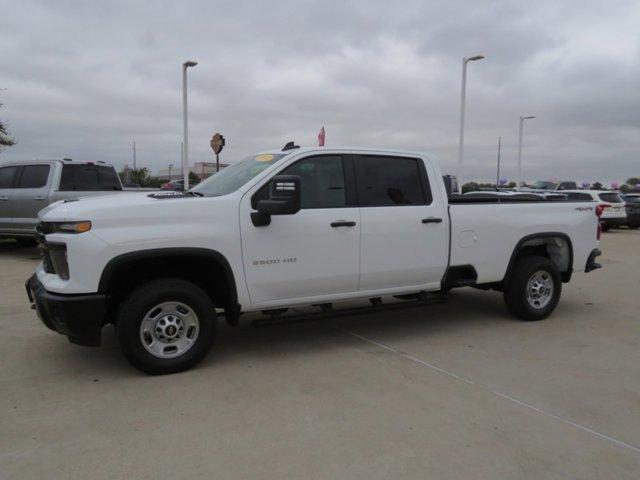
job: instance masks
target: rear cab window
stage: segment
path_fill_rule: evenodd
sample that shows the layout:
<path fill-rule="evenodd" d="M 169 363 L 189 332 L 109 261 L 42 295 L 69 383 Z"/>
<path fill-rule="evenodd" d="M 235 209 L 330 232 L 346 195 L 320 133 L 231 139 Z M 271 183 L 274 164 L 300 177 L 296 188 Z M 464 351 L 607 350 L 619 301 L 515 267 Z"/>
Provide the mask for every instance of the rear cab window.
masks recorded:
<path fill-rule="evenodd" d="M 623 203 L 623 201 L 619 194 L 615 193 L 601 193 L 597 195 L 601 198 L 599 199 L 605 202 L 612 203 Z"/>
<path fill-rule="evenodd" d="M 593 199 L 591 195 L 586 193 L 580 193 L 573 192 L 569 193 L 566 193 L 567 197 L 566 197 L 568 201 L 593 201 Z"/>
<path fill-rule="evenodd" d="M 69 164 L 65 163 L 63 166 L 59 191 L 116 191 L 123 190 L 118 176 L 113 167 L 93 164 Z"/>
<path fill-rule="evenodd" d="M 417 158 L 413 158 L 373 155 L 355 155 L 355 162 L 359 205 L 364 207 L 373 206 L 397 206 L 426 205 L 432 203 L 432 197 L 426 172 L 423 161 Z"/>

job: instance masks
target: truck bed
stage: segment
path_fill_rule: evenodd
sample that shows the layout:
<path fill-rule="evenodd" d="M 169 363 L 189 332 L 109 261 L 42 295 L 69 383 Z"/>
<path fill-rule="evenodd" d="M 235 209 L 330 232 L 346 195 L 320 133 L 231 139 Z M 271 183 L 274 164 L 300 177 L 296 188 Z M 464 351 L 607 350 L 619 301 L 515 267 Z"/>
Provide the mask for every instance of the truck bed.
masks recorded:
<path fill-rule="evenodd" d="M 459 196 L 450 199 L 449 211 L 451 219 L 451 253 L 450 266 L 455 267 L 470 266 L 475 272 L 477 284 L 497 282 L 503 279 L 516 246 L 530 235 L 546 235 L 557 244 L 558 249 L 565 248 L 563 241 L 569 248 L 569 275 L 573 272 L 583 271 L 597 235 L 598 221 L 595 211 L 595 202 L 551 201 L 539 198 L 530 200 L 508 196 L 496 196 L 492 198 L 466 198 Z"/>

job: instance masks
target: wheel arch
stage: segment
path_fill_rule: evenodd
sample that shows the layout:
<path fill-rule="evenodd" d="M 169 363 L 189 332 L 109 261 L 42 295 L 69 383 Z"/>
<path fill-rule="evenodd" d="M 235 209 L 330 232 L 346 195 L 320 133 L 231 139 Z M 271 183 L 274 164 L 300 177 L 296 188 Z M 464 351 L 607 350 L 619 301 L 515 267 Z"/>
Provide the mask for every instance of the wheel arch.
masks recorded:
<path fill-rule="evenodd" d="M 558 232 L 542 232 L 525 236 L 519 240 L 512 252 L 503 280 L 503 282 L 508 280 L 518 259 L 525 255 L 540 255 L 545 256 L 551 260 L 556 266 L 564 283 L 569 282 L 571 278 L 573 270 L 573 246 L 570 238 L 566 233 Z"/>
<path fill-rule="evenodd" d="M 99 282 L 98 293 L 105 294 L 113 299 L 120 300 L 132 289 L 150 280 L 165 277 L 180 278 L 191 282 L 199 286 L 210 296 L 217 307 L 234 310 L 238 310 L 238 299 L 234 273 L 228 261 L 223 254 L 215 250 L 204 248 L 163 248 L 129 252 L 115 257 L 109 261 L 103 270 Z"/>

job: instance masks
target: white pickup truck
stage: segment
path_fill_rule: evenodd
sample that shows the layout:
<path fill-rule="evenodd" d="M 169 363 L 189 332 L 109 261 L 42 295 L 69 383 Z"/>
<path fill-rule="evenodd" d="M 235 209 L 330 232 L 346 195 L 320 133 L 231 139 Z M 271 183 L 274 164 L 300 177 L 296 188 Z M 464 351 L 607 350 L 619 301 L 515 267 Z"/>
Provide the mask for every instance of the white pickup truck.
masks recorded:
<path fill-rule="evenodd" d="M 537 320 L 549 316 L 559 301 L 562 283 L 569 281 L 573 273 L 597 269 L 599 227 L 595 202 L 548 201 L 532 195 L 473 197 L 448 195 L 439 168 L 429 155 L 414 152 L 352 148 L 294 148 L 246 157 L 187 192 L 169 192 L 83 199 L 55 203 L 41 211 L 38 237 L 44 259 L 26 285 L 29 297 L 44 324 L 78 344 L 99 345 L 103 325 L 113 322 L 124 355 L 137 369 L 154 374 L 186 370 L 202 359 L 214 341 L 217 309 L 233 325 L 243 312 L 259 311 L 276 313 L 293 306 L 316 305 L 330 313 L 337 302 L 369 298 L 377 306 L 386 295 L 405 298 L 467 286 L 503 291 L 507 309 L 522 320 Z"/>

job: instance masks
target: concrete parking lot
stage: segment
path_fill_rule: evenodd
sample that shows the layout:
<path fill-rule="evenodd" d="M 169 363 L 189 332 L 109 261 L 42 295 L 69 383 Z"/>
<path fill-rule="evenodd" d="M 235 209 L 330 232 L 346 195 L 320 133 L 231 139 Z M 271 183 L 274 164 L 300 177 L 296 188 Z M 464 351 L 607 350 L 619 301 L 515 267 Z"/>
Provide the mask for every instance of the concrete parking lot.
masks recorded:
<path fill-rule="evenodd" d="M 130 368 L 119 353 L 111 327 L 105 328 L 104 345 L 97 349 L 74 346 L 39 323 L 27 302 L 23 284 L 37 263 L 37 251 L 0 242 L 0 479 L 100 478 L 331 479 L 341 478 L 490 479 L 640 479 L 640 231 L 616 230 L 603 236 L 603 269 L 587 275 L 579 274 L 565 287 L 559 307 L 549 320 L 533 323 L 519 322 L 506 314 L 500 293 L 464 289 L 450 293 L 446 304 L 325 321 L 256 329 L 246 322 L 236 329 L 221 324 L 217 344 L 202 364 L 192 371 L 165 377 L 147 377 Z"/>

